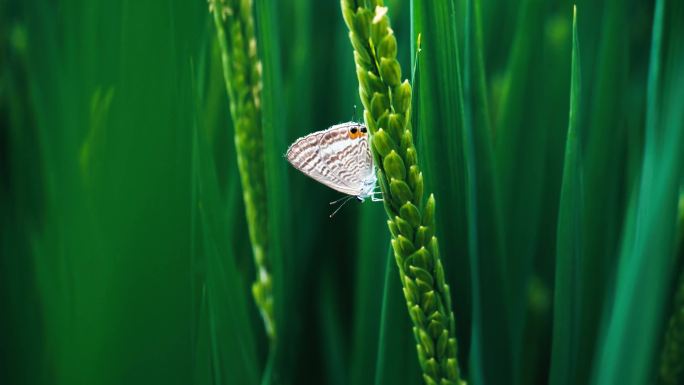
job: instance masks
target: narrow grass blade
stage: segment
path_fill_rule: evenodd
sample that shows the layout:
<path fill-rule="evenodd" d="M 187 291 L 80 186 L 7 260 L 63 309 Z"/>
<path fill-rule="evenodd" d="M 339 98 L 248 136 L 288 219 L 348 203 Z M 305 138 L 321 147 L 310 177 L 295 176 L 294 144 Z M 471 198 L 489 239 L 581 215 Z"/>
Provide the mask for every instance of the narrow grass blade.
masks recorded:
<path fill-rule="evenodd" d="M 524 352 L 523 339 L 529 299 L 528 294 L 535 253 L 540 246 L 542 213 L 542 196 L 546 184 L 545 177 L 546 157 L 549 132 L 548 124 L 534 121 L 538 115 L 530 113 L 550 109 L 549 100 L 541 96 L 543 91 L 533 85 L 543 81 L 542 52 L 538 49 L 539 43 L 529 36 L 542 36 L 542 22 L 545 8 L 544 2 L 537 0 L 522 0 L 518 9 L 515 32 L 506 67 L 495 110 L 494 128 L 496 169 L 498 173 L 502 200 L 502 214 L 504 219 L 506 254 L 507 260 L 503 267 L 506 272 L 503 283 L 506 287 L 510 340 L 512 376 L 516 381 L 522 370 L 524 361 L 531 357 Z"/>
<path fill-rule="evenodd" d="M 587 97 L 582 102 L 586 112 L 583 116 L 585 165 L 585 183 L 586 197 L 583 218 L 583 234 L 585 257 L 582 262 L 582 273 L 583 277 L 581 323 L 579 333 L 578 350 L 584 353 L 577 360 L 577 381 L 588 382 L 600 331 L 600 322 L 604 303 L 610 301 L 620 243 L 620 232 L 625 216 L 628 194 L 635 182 L 624 177 L 614 171 L 625 164 L 625 153 L 634 153 L 633 147 L 641 147 L 642 139 L 636 140 L 634 144 L 628 146 L 624 120 L 625 106 L 624 98 L 617 96 L 627 94 L 629 85 L 626 80 L 629 69 L 629 60 L 625 37 L 629 30 L 629 21 L 624 1 L 609 0 L 593 12 L 605 15 L 596 26 L 597 41 L 588 43 L 596 45 L 593 62 L 589 62 L 591 71 L 586 71 Z M 587 8 L 579 8 L 583 15 L 594 5 L 586 4 Z M 628 178 L 633 179 L 641 171 L 637 170 L 634 176 L 628 174 Z M 588 37 L 593 32 L 584 30 Z M 641 154 L 638 163 L 641 168 Z"/>
<path fill-rule="evenodd" d="M 486 92 L 481 29 L 480 0 L 468 0 L 465 5 L 463 105 L 463 150 L 465 161 L 466 208 L 468 223 L 470 267 L 473 284 L 473 314 L 472 343 L 470 351 L 470 381 L 475 384 L 512 382 L 512 369 L 511 340 L 509 329 L 500 327 L 502 322 L 508 324 L 507 291 L 504 278 L 506 262 L 504 252 L 499 193 L 496 182 L 495 164 L 493 158 L 490 121 Z"/>
<path fill-rule="evenodd" d="M 287 164 L 282 155 L 287 147 L 285 124 L 287 120 L 282 95 L 281 65 L 280 58 L 279 25 L 276 10 L 277 3 L 269 0 L 256 0 L 255 4 L 257 23 L 256 36 L 259 43 L 259 54 L 263 63 L 262 70 L 264 92 L 261 99 L 262 107 L 263 147 L 265 162 L 265 180 L 268 191 L 267 197 L 269 230 L 269 240 L 272 245 L 269 257 L 272 265 L 274 281 L 273 292 L 275 302 L 276 322 L 283 325 L 283 330 L 289 331 L 282 336 L 283 340 L 276 345 L 276 352 L 270 353 L 268 366 L 272 368 L 272 372 L 266 372 L 271 378 L 263 377 L 262 384 L 270 383 L 273 378 L 288 378 L 292 365 L 287 362 L 294 358 L 294 354 L 285 353 L 296 348 L 295 335 L 291 332 L 296 326 L 292 323 L 297 319 L 289 315 L 292 311 L 291 307 L 295 297 L 301 294 L 292 283 L 294 267 L 285 262 L 287 257 L 292 255 L 292 242 L 294 230 L 292 218 L 289 182 L 287 178 Z"/>
<path fill-rule="evenodd" d="M 202 285 L 199 304 L 195 319 L 196 325 L 193 336 L 193 350 L 192 354 L 193 360 L 193 374 L 192 378 L 193 384 L 200 385 L 213 385 L 212 374 L 211 337 L 209 324 L 209 320 L 206 290 L 206 286 Z"/>
<path fill-rule="evenodd" d="M 381 323 L 381 312 L 384 297 L 383 293 L 384 277 L 383 273 L 386 269 L 386 261 L 377 257 L 386 253 L 389 242 L 389 235 L 385 232 L 376 231 L 378 223 L 382 222 L 385 216 L 381 204 L 373 207 L 365 207 L 361 213 L 359 230 L 357 236 L 358 240 L 357 265 L 354 278 L 356 282 L 355 289 L 354 324 L 351 375 L 350 383 L 354 384 L 371 383 L 375 373 L 375 366 L 376 358 L 379 358 L 378 346 L 379 330 Z M 387 361 L 394 361 L 396 357 L 403 353 L 389 350 L 383 353 L 383 359 Z"/>
<path fill-rule="evenodd" d="M 339 299 L 335 289 L 337 288 L 339 277 L 332 271 L 328 270 L 320 274 L 323 276 L 321 291 L 318 320 L 321 325 L 320 340 L 323 341 L 321 349 L 325 359 L 322 360 L 325 367 L 325 377 L 330 385 L 345 385 L 351 383 L 349 379 L 349 366 L 347 362 L 348 352 L 348 344 L 345 335 L 345 328 L 342 324 L 344 317 L 340 312 Z"/>
<path fill-rule="evenodd" d="M 465 363 L 471 341 L 472 278 L 470 272 L 470 260 L 466 256 L 468 243 L 465 198 L 465 178 L 462 129 L 462 91 L 456 23 L 453 3 L 449 1 L 435 1 L 411 0 L 412 42 L 416 42 L 420 33 L 421 39 L 417 65 L 413 114 L 420 159 L 431 172 L 425 175 L 426 188 L 434 191 L 442 206 L 436 214 L 438 233 L 450 240 L 443 245 L 445 257 L 448 261 L 447 278 L 452 285 L 454 296 L 454 312 L 459 315 L 456 331 L 460 347 L 458 354 L 461 361 Z M 412 57 L 416 57 L 417 46 L 413 45 Z"/>
<path fill-rule="evenodd" d="M 410 327 L 410 323 L 403 314 L 405 306 L 401 293 L 401 286 L 396 277 L 398 273 L 391 249 L 387 253 L 384 273 L 380 322 L 380 326 L 377 344 L 377 353 L 375 365 L 374 385 L 381 385 L 395 384 L 400 385 L 416 384 L 415 379 L 419 377 L 420 369 L 414 357 L 407 353 L 415 349 L 415 343 L 409 333 L 405 330 Z"/>
<path fill-rule="evenodd" d="M 582 142 L 578 128 L 581 96 L 580 54 L 577 27 L 577 12 L 575 7 L 573 13 L 572 42 L 572 52 L 569 117 L 562 184 L 558 219 L 556 249 L 556 267 L 554 297 L 553 335 L 550 380 L 550 385 L 568 385 L 577 383 L 576 379 L 577 371 L 579 329 L 580 289 L 582 280 L 580 274 L 583 255 L 582 224 L 583 200 L 583 170 L 580 146 Z"/>
<path fill-rule="evenodd" d="M 607 304 L 605 333 L 595 362 L 593 384 L 642 384 L 651 381 L 655 372 L 654 360 L 662 335 L 669 287 L 671 282 L 677 235 L 677 211 L 679 191 L 684 171 L 684 111 L 681 107 L 684 93 L 684 50 L 681 20 L 684 16 L 684 5 L 680 2 L 668 3 L 658 0 L 655 7 L 647 89 L 647 111 L 644 156 L 640 180 L 635 190 L 632 210 L 629 212 L 623 237 L 617 274 L 614 302 Z"/>
<path fill-rule="evenodd" d="M 221 206 L 215 168 L 211 156 L 212 152 L 205 138 L 199 131 L 195 129 L 193 152 L 193 180 L 197 187 L 196 200 L 193 205 L 197 207 L 194 220 L 197 240 L 195 253 L 205 266 L 207 315 L 206 321 L 209 325 L 209 342 L 212 360 L 211 366 L 214 380 L 218 383 L 230 384 L 257 383 L 259 378 L 257 364 L 256 343 L 247 309 L 247 297 L 241 277 L 236 268 L 230 240 L 230 226 L 219 210 L 207 210 L 207 208 Z"/>

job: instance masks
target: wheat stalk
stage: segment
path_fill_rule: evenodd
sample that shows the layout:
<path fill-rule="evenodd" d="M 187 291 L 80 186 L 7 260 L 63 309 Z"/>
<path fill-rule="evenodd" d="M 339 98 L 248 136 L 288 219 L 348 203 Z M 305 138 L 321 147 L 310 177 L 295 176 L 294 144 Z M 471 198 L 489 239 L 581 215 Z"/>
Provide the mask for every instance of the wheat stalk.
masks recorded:
<path fill-rule="evenodd" d="M 423 203 L 424 182 L 412 136 L 410 117 L 412 88 L 407 80 L 401 81 L 401 69 L 397 59 L 397 41 L 391 28 L 386 6 L 379 0 L 366 2 L 342 0 L 341 6 L 344 19 L 349 29 L 349 36 L 353 46 L 360 95 L 364 108 L 364 120 L 371 134 L 372 149 L 387 214 L 392 246 L 399 272 L 416 342 L 418 357 L 426 384 L 461 384 L 457 358 L 457 344 L 455 336 L 455 323 L 451 304 L 449 287 L 446 283 L 435 231 L 435 200 L 433 194 Z"/>

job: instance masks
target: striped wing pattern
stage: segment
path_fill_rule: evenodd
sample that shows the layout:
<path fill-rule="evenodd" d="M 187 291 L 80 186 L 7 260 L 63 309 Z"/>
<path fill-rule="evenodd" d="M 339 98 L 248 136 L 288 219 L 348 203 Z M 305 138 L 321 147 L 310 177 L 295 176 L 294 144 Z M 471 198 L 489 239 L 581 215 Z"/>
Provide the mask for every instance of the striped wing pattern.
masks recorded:
<path fill-rule="evenodd" d="M 299 139 L 292 144 L 286 154 L 288 161 L 296 168 L 312 178 L 336 190 L 349 195 L 359 196 L 364 194 L 364 182 L 374 175 L 373 165 L 367 133 L 352 139 L 349 132 L 353 128 L 359 130 L 365 126 L 352 122 L 334 125 L 329 129 L 313 133 Z"/>

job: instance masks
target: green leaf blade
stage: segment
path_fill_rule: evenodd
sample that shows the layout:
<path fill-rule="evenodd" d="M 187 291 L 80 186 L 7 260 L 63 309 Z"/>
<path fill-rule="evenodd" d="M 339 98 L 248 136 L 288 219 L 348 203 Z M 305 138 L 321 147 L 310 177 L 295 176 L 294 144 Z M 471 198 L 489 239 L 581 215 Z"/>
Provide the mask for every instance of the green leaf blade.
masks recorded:
<path fill-rule="evenodd" d="M 583 168 L 580 147 L 581 140 L 578 127 L 581 101 L 581 85 L 580 54 L 577 27 L 577 14 L 575 6 L 573 14 L 571 77 L 569 118 L 557 230 L 553 328 L 551 362 L 550 385 L 568 385 L 576 383 L 577 374 L 579 315 L 580 304 L 581 266 L 583 255 L 582 224 L 583 200 Z"/>

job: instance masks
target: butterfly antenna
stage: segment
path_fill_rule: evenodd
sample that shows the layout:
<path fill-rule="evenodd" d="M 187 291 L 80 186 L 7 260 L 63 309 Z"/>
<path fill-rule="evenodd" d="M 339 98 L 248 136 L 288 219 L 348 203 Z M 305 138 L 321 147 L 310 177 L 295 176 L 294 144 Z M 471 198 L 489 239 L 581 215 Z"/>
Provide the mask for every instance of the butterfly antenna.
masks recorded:
<path fill-rule="evenodd" d="M 331 213 L 329 217 L 331 218 L 348 202 L 353 198 L 355 197 L 353 196 L 346 196 L 346 197 L 339 199 L 336 201 L 334 202 L 337 202 L 341 200 L 342 199 L 344 199 L 342 203 Z M 333 202 L 330 203 L 333 204 Z"/>
<path fill-rule="evenodd" d="M 346 195 L 345 195 L 340 198 L 333 201 L 329 202 L 330 205 L 334 205 L 343 200 L 350 198 L 352 196 Z"/>
<path fill-rule="evenodd" d="M 353 112 L 352 121 L 355 122 L 356 122 L 357 114 L 357 107 L 355 103 L 353 106 Z"/>

